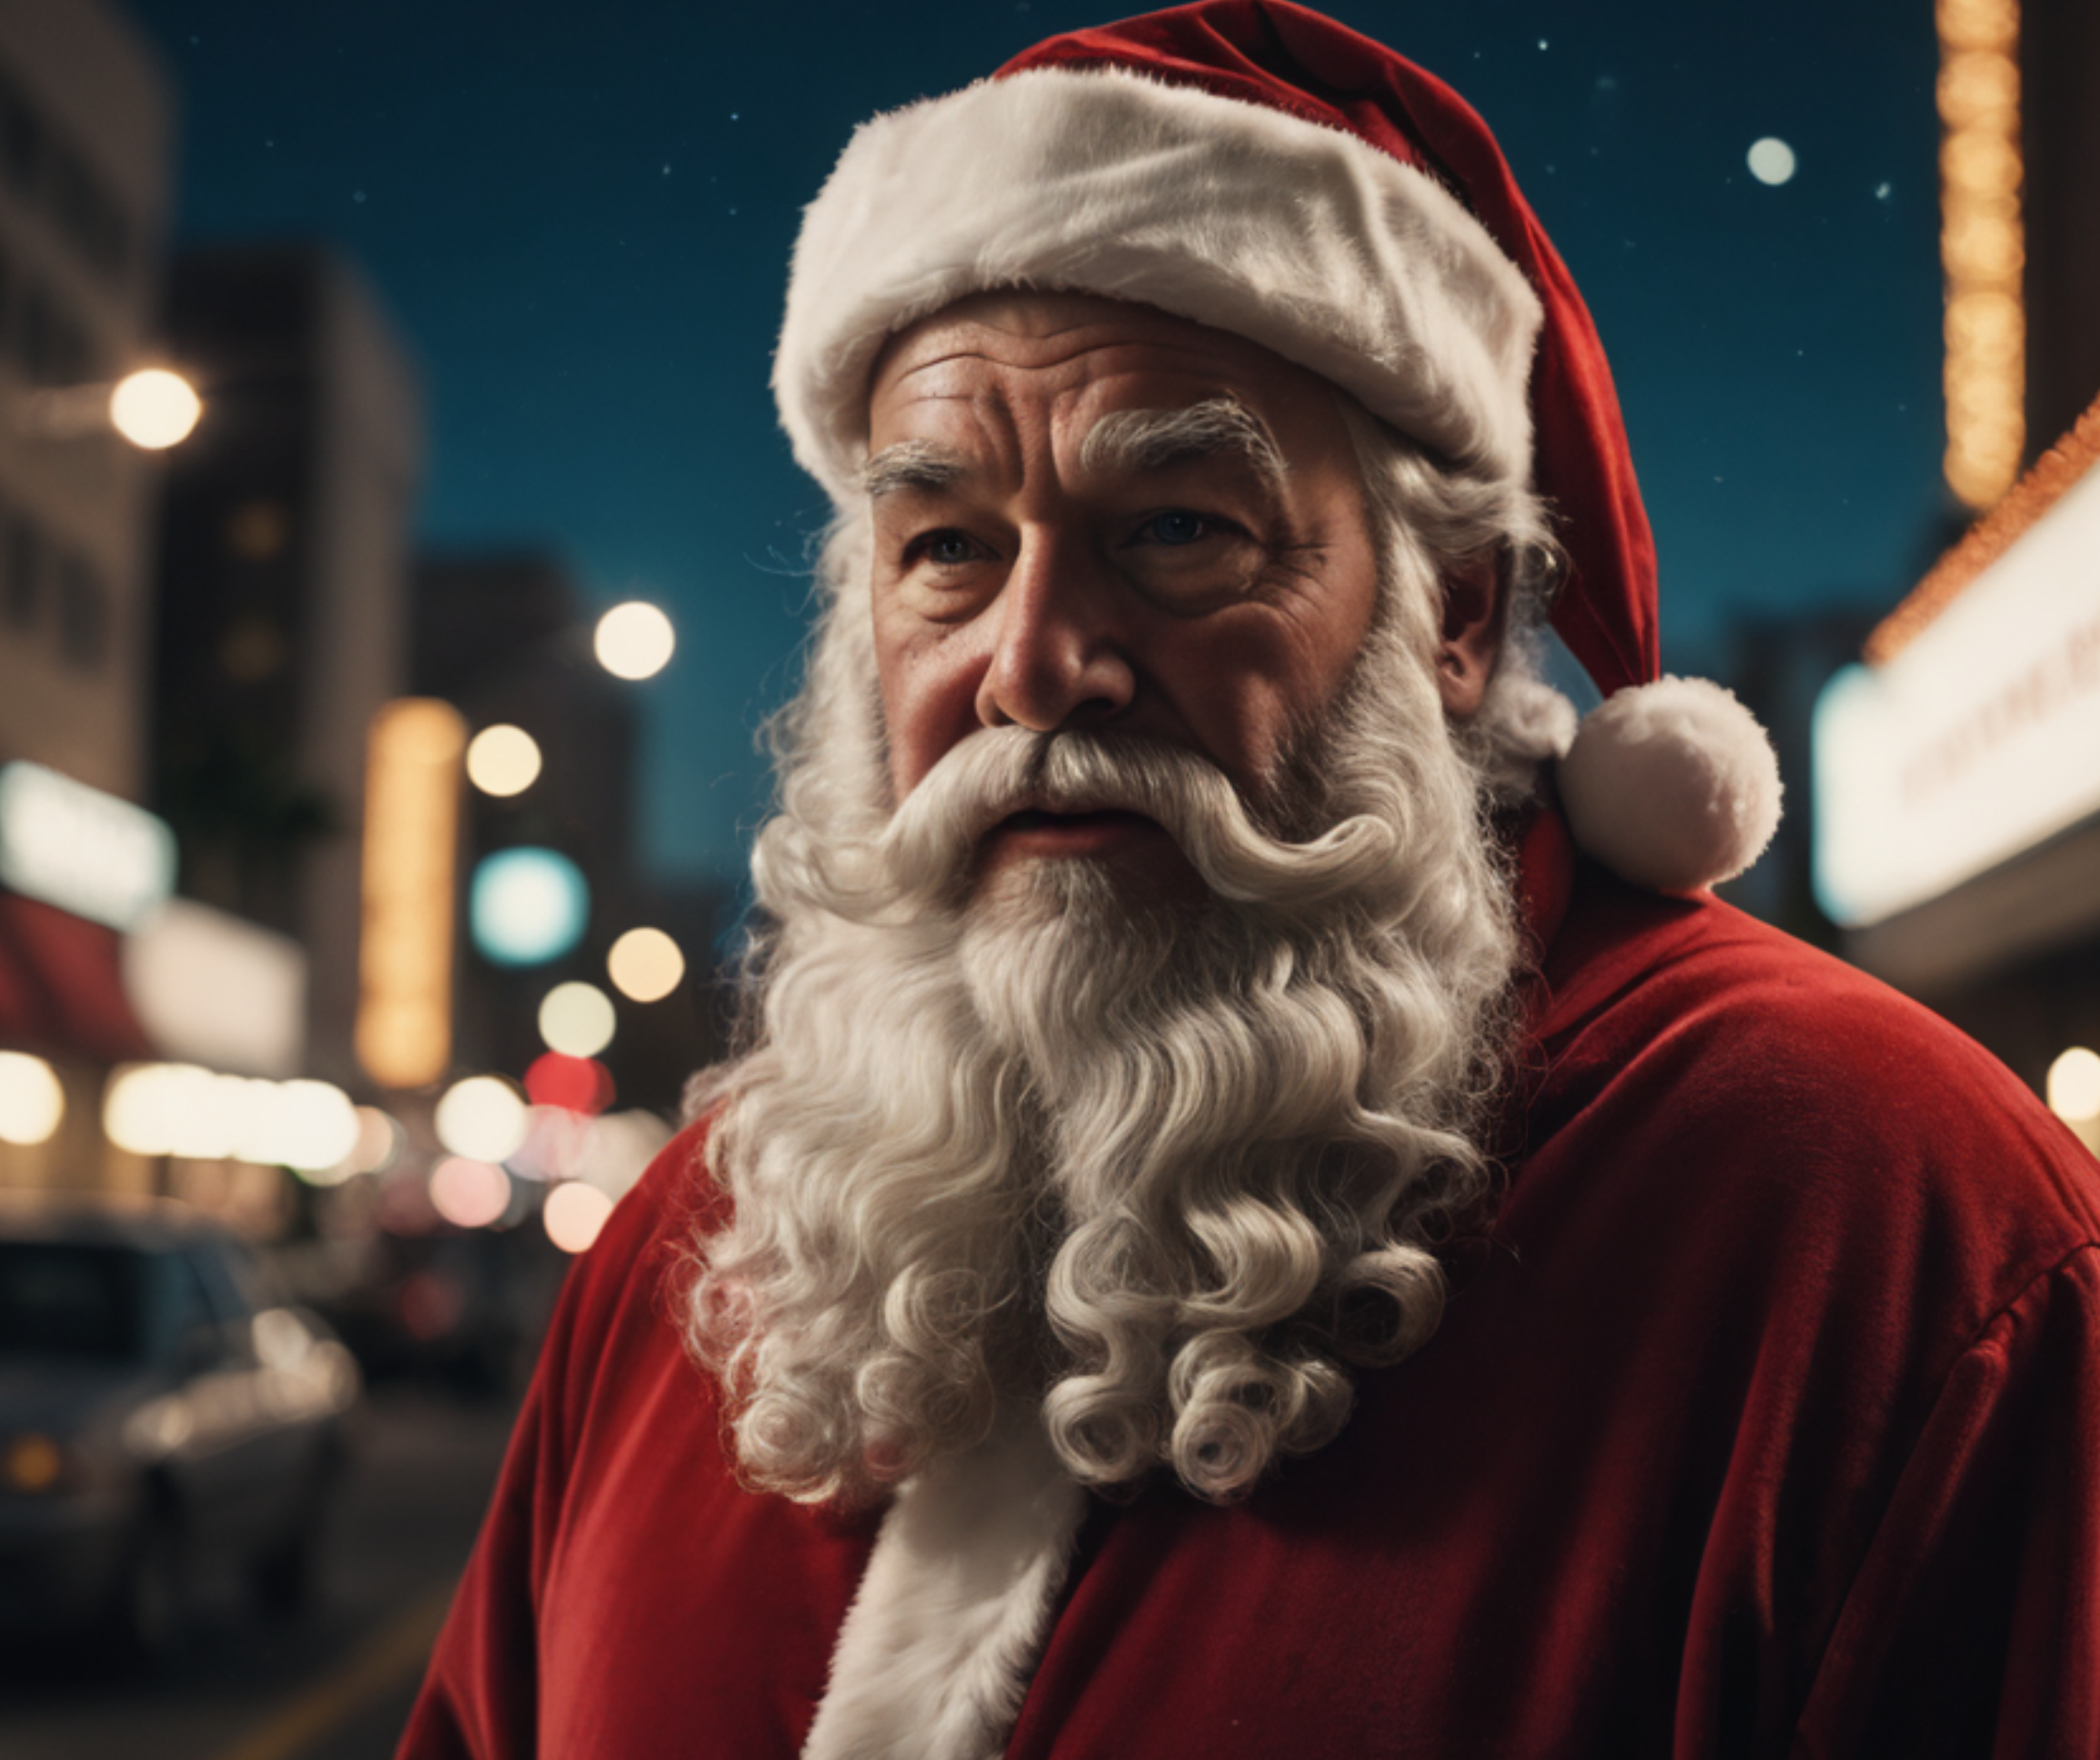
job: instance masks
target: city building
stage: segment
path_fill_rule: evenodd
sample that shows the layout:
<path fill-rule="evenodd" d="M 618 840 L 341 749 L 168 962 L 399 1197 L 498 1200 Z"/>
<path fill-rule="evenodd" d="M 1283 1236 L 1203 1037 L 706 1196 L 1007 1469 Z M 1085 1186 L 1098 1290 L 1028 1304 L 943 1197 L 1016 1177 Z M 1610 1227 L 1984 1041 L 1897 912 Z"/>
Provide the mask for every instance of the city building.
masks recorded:
<path fill-rule="evenodd" d="M 367 732 L 375 711 L 407 687 L 411 535 L 423 446 L 418 377 L 370 289 L 351 266 L 318 246 L 218 247 L 183 253 L 170 273 L 168 341 L 206 398 L 206 417 L 170 460 L 160 534 L 161 614 L 153 672 L 152 800 L 180 841 L 183 895 L 292 939 L 307 955 L 304 1072 L 351 1088 L 360 1081 L 351 1040 L 357 1004 L 361 821 Z"/>
<path fill-rule="evenodd" d="M 1868 640 L 1865 662 L 1838 675 L 1818 706 L 1817 881 L 1826 909 L 1847 928 L 1847 956 L 1934 1006 L 1983 1041 L 2041 1091 L 2067 1051 L 2100 1048 L 2100 401 L 2076 429 L 1982 520 Z"/>
<path fill-rule="evenodd" d="M 147 789 L 143 706 L 152 620 L 152 525 L 160 464 L 118 437 L 108 416 L 113 382 L 160 358 L 158 319 L 174 116 L 170 82 L 144 40 L 104 0 L 11 0 L 0 9 L 0 1186 L 142 1186 L 149 1177 L 143 1163 L 109 1146 L 99 1128 L 99 1095 L 109 1068 L 151 1048 L 121 978 L 122 934 L 157 904 L 170 878 L 165 831 L 137 808 Z"/>
<path fill-rule="evenodd" d="M 102 0 L 13 0 L 0 11 L 0 756 L 33 759 L 99 789 L 136 801 L 145 786 L 142 711 L 152 617 L 151 522 L 157 463 L 119 438 L 105 415 L 112 381 L 155 359 L 173 113 L 170 86 L 142 37 Z"/>
<path fill-rule="evenodd" d="M 1948 257 L 1997 254 L 2001 348 L 1983 363 L 2023 375 L 2016 385 L 2027 468 L 1873 631 L 1860 661 L 1835 677 L 1817 706 L 1816 889 L 1849 957 L 1949 1016 L 2021 1073 L 2100 1152 L 2100 231 L 2091 221 L 2100 179 L 2100 122 L 2088 89 L 2100 55 L 2100 14 L 2085 0 L 1947 0 L 1941 8 Z M 1950 459 L 1959 449 L 1961 353 L 1979 341 L 1961 321 L 1957 276 L 1949 266 Z M 1991 183 L 1996 220 L 1979 228 L 1959 206 Z M 2003 150 L 1970 152 L 1977 132 L 1996 128 Z"/>

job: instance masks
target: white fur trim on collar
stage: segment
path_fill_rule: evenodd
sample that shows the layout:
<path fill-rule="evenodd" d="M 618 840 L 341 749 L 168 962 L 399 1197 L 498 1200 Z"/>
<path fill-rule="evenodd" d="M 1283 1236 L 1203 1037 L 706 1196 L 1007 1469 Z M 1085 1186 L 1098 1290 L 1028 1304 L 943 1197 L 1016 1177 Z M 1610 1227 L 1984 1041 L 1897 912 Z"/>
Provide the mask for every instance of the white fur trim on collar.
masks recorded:
<path fill-rule="evenodd" d="M 990 81 L 874 119 L 858 130 L 806 217 L 796 248 L 773 384 L 797 458 L 842 505 L 856 495 L 865 451 L 868 372 L 889 336 L 970 293 L 1005 286 L 1088 292 L 1148 304 L 1261 343 L 1351 391 L 1372 411 L 1454 462 L 1506 481 L 1529 481 L 1529 369 L 1542 315 L 1537 294 L 1480 223 L 1433 178 L 1354 135 L 1281 112 L 1120 70 L 1045 68 Z"/>
<path fill-rule="evenodd" d="M 802 1760 L 985 1760 L 1002 1752 L 1044 1646 L 1087 1498 L 1056 1459 L 1036 1423 L 1028 1422 L 907 1482 L 885 1517 L 860 1588 L 840 1634 L 826 1694 L 802 1752 Z"/>

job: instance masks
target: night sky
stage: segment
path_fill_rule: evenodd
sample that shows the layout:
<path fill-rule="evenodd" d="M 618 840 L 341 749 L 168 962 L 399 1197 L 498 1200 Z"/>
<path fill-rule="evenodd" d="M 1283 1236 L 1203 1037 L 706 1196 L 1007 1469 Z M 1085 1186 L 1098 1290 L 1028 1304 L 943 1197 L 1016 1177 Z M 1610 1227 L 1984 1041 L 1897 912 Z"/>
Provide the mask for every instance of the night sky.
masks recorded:
<path fill-rule="evenodd" d="M 793 680 L 821 497 L 793 469 L 765 385 L 793 227 L 858 119 L 967 82 L 1041 36 L 1116 15 L 1114 10 L 1039 0 L 737 8 L 656 0 L 555 7 L 536 0 L 130 0 L 182 91 L 178 241 L 297 237 L 331 240 L 361 263 L 421 369 L 431 442 L 420 530 L 434 548 L 548 546 L 567 559 L 592 599 L 656 598 L 680 625 L 678 658 L 648 686 L 646 856 L 668 878 L 735 874 L 765 799 L 754 728 Z M 1438 7 L 1339 0 L 1330 10 L 1447 77 L 1485 115 L 1591 305 L 1613 363 L 1663 562 L 1665 662 L 1678 670 L 1724 668 L 1731 620 L 1844 602 L 1886 606 L 1921 572 L 1943 535 L 1933 30 L 1930 0 L 1766 0 L 1755 7 L 1694 7 L 1674 0 L 1477 0 Z M 1798 170 L 1780 187 L 1752 177 L 1745 154 L 1768 135 L 1792 146 Z"/>

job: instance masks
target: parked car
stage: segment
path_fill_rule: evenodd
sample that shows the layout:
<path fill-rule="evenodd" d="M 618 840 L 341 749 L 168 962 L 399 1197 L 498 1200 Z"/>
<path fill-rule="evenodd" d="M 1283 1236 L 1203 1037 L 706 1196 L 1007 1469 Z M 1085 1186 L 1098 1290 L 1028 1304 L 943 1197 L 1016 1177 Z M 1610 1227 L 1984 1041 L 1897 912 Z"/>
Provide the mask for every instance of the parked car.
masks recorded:
<path fill-rule="evenodd" d="M 344 1460 L 344 1426 L 361 1393 L 355 1360 L 315 1315 L 260 1299 L 252 1261 L 241 1245 L 211 1221 L 174 1204 L 16 1199 L 0 1199 L 0 1632 L 95 1635 L 139 1657 L 159 1653 L 178 1628 L 198 1573 L 229 1564 L 244 1571 L 265 1606 L 294 1611 L 309 1593 L 322 1516 Z"/>

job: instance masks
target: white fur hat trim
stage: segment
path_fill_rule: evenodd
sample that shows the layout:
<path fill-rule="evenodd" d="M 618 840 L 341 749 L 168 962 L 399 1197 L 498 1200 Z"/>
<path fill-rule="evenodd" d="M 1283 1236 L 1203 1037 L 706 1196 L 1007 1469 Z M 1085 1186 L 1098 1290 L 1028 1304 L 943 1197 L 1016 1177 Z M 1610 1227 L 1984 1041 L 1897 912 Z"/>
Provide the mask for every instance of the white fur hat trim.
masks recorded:
<path fill-rule="evenodd" d="M 1503 481 L 1530 481 L 1529 370 L 1542 308 L 1529 284 L 1478 222 L 1433 178 L 1354 135 L 1262 106 L 1117 69 L 1042 68 L 987 81 L 873 119 L 857 132 L 806 216 L 795 253 L 773 385 L 796 457 L 842 505 L 857 495 L 865 455 L 869 372 L 883 343 L 897 331 L 970 293 L 1004 287 L 1087 292 L 1148 304 L 1259 342 L 1351 391 L 1371 410 L 1455 464 Z"/>
<path fill-rule="evenodd" d="M 1631 883 L 1667 892 L 1689 892 L 1733 877 L 1749 867 L 1767 847 L 1780 821 L 1781 785 L 1776 755 L 1764 729 L 1728 690 L 1708 680 L 1667 676 L 1652 684 L 1619 690 L 1584 719 L 1558 769 L 1560 798 L 1574 840 L 1585 852 Z"/>

